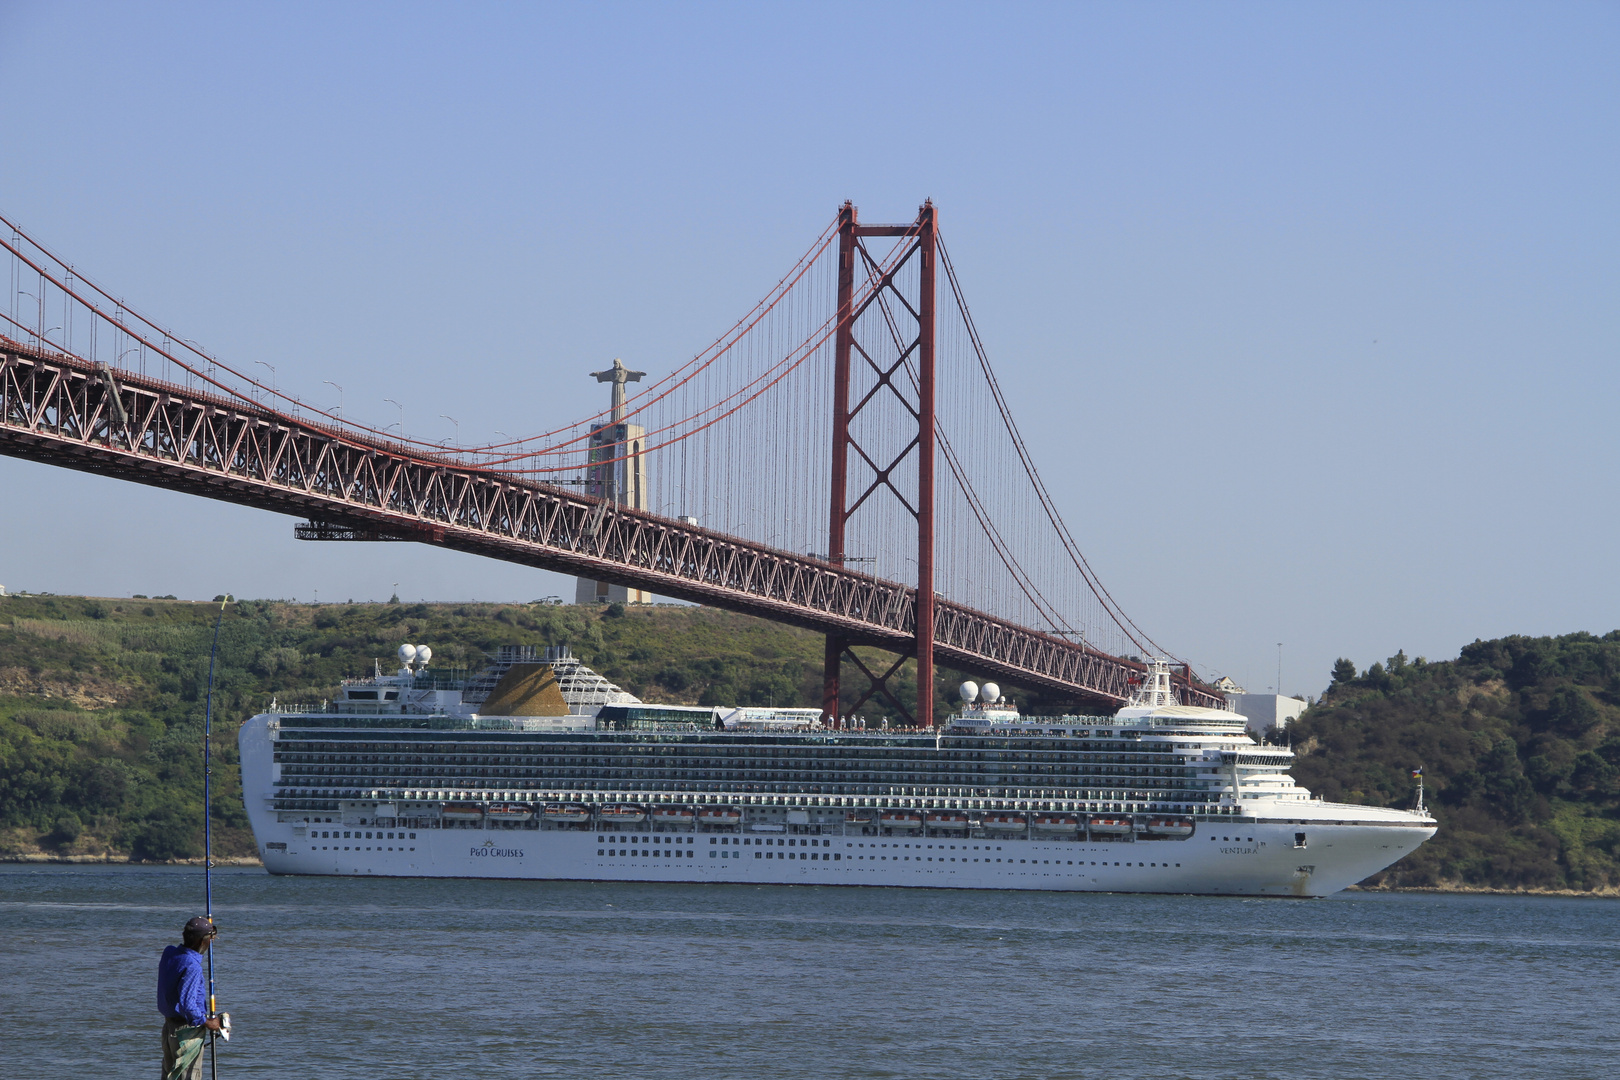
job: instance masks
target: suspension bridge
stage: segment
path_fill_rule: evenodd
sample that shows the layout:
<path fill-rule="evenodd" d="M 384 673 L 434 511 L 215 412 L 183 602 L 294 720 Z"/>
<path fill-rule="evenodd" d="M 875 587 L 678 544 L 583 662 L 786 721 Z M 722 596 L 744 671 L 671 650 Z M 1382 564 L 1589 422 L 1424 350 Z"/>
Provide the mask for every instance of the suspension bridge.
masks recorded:
<path fill-rule="evenodd" d="M 1137 657 L 1170 655 L 1129 618 L 1091 569 L 1041 477 L 978 335 L 930 202 L 907 224 L 865 224 L 848 202 L 765 297 L 704 350 L 633 390 L 619 374 L 613 408 L 531 435 L 472 446 L 368 426 L 252 376 L 125 304 L 3 217 L 0 240 L 10 264 L 10 296 L 0 312 L 0 453 L 297 516 L 301 540 L 422 542 L 763 617 L 826 635 L 822 710 L 831 724 L 878 695 L 917 726 L 933 725 L 934 663 L 1065 696 L 1082 707 L 1112 708 L 1126 699 L 1145 668 Z M 1223 699 L 1178 662 L 1174 688 L 1182 703 L 1222 706 Z M 889 683 L 912 657 L 919 691 L 909 703 Z M 879 671 L 852 648 L 871 645 L 896 657 Z M 858 696 L 842 691 L 847 667 L 866 682 Z"/>

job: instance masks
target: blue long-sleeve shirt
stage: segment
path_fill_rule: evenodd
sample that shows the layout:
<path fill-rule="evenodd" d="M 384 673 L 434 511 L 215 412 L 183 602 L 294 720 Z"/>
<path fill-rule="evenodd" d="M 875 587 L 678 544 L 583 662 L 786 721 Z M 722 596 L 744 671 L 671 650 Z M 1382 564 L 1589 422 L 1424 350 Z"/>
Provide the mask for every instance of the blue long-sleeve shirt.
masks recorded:
<path fill-rule="evenodd" d="M 165 949 L 160 962 L 157 990 L 157 1010 L 164 1016 L 192 1026 L 202 1025 L 207 1018 L 206 979 L 203 954 L 184 946 L 170 945 Z"/>

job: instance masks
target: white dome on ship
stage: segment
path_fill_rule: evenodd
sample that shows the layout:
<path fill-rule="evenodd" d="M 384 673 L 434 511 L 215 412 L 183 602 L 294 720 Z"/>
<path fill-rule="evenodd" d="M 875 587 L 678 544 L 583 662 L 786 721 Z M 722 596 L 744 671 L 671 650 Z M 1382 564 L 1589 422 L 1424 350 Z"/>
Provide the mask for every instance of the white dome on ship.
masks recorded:
<path fill-rule="evenodd" d="M 417 655 L 417 647 L 411 644 L 402 644 L 398 650 L 398 656 L 401 662 L 408 665 L 416 659 Z"/>
<path fill-rule="evenodd" d="M 426 645 L 417 646 L 416 653 L 416 660 L 419 664 L 426 665 L 430 660 L 433 654 L 432 649 Z"/>
<path fill-rule="evenodd" d="M 1001 692 L 998 684 L 991 682 L 986 682 L 981 689 L 981 699 L 988 703 L 994 703 L 1000 700 Z"/>
<path fill-rule="evenodd" d="M 976 700 L 978 696 L 979 688 L 977 684 L 972 681 L 964 681 L 959 688 L 959 693 L 962 701 L 970 703 Z"/>

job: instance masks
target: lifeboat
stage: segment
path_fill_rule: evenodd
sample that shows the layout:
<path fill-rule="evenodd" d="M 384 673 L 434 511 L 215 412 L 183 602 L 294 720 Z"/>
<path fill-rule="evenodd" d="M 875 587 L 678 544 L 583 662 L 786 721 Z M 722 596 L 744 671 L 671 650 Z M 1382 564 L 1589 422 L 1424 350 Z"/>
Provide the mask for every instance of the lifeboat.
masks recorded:
<path fill-rule="evenodd" d="M 890 810 L 883 812 L 880 816 L 880 825 L 886 828 L 908 830 L 920 829 L 923 825 L 923 814 L 913 811 Z"/>
<path fill-rule="evenodd" d="M 1053 834 L 1073 834 L 1078 832 L 1079 826 L 1079 820 L 1077 816 L 1064 814 L 1037 814 L 1030 824 L 1035 831 Z"/>
<path fill-rule="evenodd" d="M 481 805 L 469 803 L 447 803 L 442 806 L 440 814 L 441 819 L 452 821 L 481 821 L 484 816 L 484 810 Z"/>
<path fill-rule="evenodd" d="M 1026 819 L 1023 814 L 998 812 L 984 814 L 982 820 L 982 828 L 994 831 L 1023 831 L 1026 827 Z"/>
<path fill-rule="evenodd" d="M 845 820 L 847 825 L 868 825 L 872 823 L 873 819 L 873 815 L 871 811 L 867 810 L 852 810 L 847 812 Z"/>
<path fill-rule="evenodd" d="M 543 812 L 544 820 L 555 823 L 584 823 L 590 821 L 590 812 L 588 807 L 577 804 L 554 804 L 545 805 Z"/>
<path fill-rule="evenodd" d="M 694 818 L 694 811 L 688 807 L 665 806 L 656 808 L 652 811 L 651 818 L 654 824 L 673 825 L 692 825 Z"/>
<path fill-rule="evenodd" d="M 732 807 L 708 807 L 697 811 L 696 820 L 700 825 L 717 826 L 732 826 L 740 824 L 742 817 L 741 811 Z"/>
<path fill-rule="evenodd" d="M 620 824 L 634 824 L 645 820 L 646 815 L 642 807 L 631 804 L 604 805 L 599 814 L 599 820 L 605 823 Z"/>
<path fill-rule="evenodd" d="M 1186 838 L 1192 836 L 1194 829 L 1193 818 L 1181 816 L 1155 816 L 1148 819 L 1146 823 L 1146 831 L 1149 835 L 1173 838 Z"/>
<path fill-rule="evenodd" d="M 1092 815 L 1088 822 L 1088 828 L 1091 833 L 1105 835 L 1128 835 L 1134 832 L 1134 825 L 1132 820 L 1129 816 L 1117 815 Z"/>
<path fill-rule="evenodd" d="M 926 814 L 925 819 L 927 828 L 952 831 L 965 831 L 970 823 L 967 814 L 957 811 L 934 811 Z"/>
<path fill-rule="evenodd" d="M 499 804 L 488 807 L 487 816 L 492 820 L 519 822 L 531 820 L 534 816 L 532 808 L 519 804 Z"/>

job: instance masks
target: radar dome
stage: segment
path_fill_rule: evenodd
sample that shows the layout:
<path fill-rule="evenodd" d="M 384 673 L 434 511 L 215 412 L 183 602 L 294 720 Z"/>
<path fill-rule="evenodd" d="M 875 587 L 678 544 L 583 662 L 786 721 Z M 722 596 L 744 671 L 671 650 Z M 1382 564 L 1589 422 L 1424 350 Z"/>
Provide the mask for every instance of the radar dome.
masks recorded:
<path fill-rule="evenodd" d="M 978 695 L 979 688 L 976 683 L 969 681 L 964 681 L 959 688 L 959 693 L 962 700 L 969 703 L 975 701 Z"/>
<path fill-rule="evenodd" d="M 409 644 L 402 644 L 398 650 L 398 656 L 401 662 L 408 665 L 412 663 L 417 657 L 417 650 L 416 646 Z"/>
<path fill-rule="evenodd" d="M 1000 699 L 1001 693 L 998 684 L 991 682 L 986 682 L 981 689 L 981 697 L 985 702 L 994 703 Z"/>
<path fill-rule="evenodd" d="M 416 655 L 417 664 L 425 665 L 429 662 L 433 654 L 432 649 L 426 645 L 417 646 Z"/>

